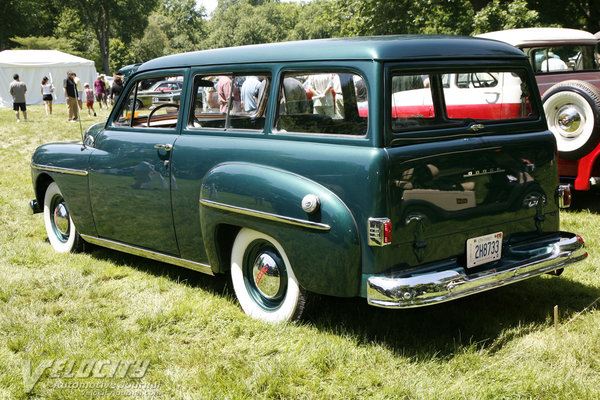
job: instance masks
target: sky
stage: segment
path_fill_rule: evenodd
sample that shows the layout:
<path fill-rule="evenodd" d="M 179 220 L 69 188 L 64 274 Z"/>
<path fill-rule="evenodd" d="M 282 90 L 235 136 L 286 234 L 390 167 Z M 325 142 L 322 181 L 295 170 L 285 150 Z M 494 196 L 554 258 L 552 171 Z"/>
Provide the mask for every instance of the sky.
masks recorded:
<path fill-rule="evenodd" d="M 196 4 L 205 8 L 207 15 L 209 15 L 213 12 L 217 5 L 218 1 L 219 0 L 196 0 Z M 286 2 L 290 2 L 292 1 L 298 3 L 303 2 L 301 1 L 308 2 L 312 0 L 282 0 L 280 1 Z"/>

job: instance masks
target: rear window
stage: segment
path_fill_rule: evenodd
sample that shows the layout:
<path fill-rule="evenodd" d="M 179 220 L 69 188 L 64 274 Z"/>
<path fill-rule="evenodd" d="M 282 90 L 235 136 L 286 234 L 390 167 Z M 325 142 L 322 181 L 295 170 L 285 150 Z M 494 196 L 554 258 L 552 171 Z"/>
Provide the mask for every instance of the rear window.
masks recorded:
<path fill-rule="evenodd" d="M 481 121 L 487 124 L 499 121 L 538 118 L 530 99 L 531 90 L 523 77 L 526 76 L 524 71 L 473 71 L 451 73 L 407 74 L 393 74 L 391 78 L 391 118 L 393 131 L 410 130 L 419 127 L 429 128 L 467 124 L 477 121 Z"/>

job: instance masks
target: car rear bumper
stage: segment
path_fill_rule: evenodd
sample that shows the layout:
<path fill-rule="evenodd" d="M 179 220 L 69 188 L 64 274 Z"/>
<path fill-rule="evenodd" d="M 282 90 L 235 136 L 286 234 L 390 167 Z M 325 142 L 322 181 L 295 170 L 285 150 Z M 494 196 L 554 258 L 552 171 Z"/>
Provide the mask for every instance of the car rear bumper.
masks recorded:
<path fill-rule="evenodd" d="M 367 301 L 371 305 L 387 308 L 410 308 L 436 304 L 474 294 L 563 268 L 568 265 L 586 258 L 587 254 L 583 240 L 577 235 L 561 231 L 558 235 L 535 241 L 506 247 L 501 261 L 493 264 L 495 268 L 480 272 L 468 273 L 462 266 L 437 272 L 398 277 L 391 275 L 382 275 L 372 276 L 367 279 Z"/>

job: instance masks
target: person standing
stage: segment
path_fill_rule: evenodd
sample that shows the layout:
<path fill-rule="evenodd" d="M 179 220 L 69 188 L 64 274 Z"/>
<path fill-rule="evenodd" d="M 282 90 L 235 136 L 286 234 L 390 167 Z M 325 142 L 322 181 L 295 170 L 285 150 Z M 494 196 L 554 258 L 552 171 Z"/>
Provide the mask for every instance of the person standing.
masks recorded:
<path fill-rule="evenodd" d="M 116 104 L 123 89 L 123 82 L 120 75 L 115 75 L 113 81 L 110 92 L 111 102 L 111 104 Z"/>
<path fill-rule="evenodd" d="M 258 105 L 257 103 L 260 85 L 261 85 L 261 81 L 259 77 L 255 76 L 248 76 L 245 80 L 241 87 L 241 100 L 244 111 L 249 113 L 257 110 Z"/>
<path fill-rule="evenodd" d="M 334 102 L 332 90 L 333 86 L 333 79 L 332 74 L 325 73 L 323 74 L 317 74 L 309 76 L 306 82 L 307 89 L 311 92 L 312 96 L 314 112 L 316 114 L 324 114 L 334 118 Z"/>
<path fill-rule="evenodd" d="M 104 108 L 108 110 L 107 100 L 107 96 L 108 90 L 106 82 L 104 79 L 104 75 L 99 75 L 97 79 L 94 83 L 94 86 L 96 94 L 96 100 L 98 103 L 101 110 L 102 108 L 102 104 L 104 104 Z"/>
<path fill-rule="evenodd" d="M 26 83 L 19 81 L 19 74 L 14 74 L 13 79 L 9 87 L 9 91 L 13 99 L 13 109 L 15 112 L 17 122 L 20 122 L 20 118 L 19 109 L 23 112 L 24 121 L 27 122 L 27 118 L 26 103 L 25 95 L 27 90 Z"/>
<path fill-rule="evenodd" d="M 88 83 L 84 83 L 84 95 L 88 112 L 88 115 L 90 115 L 90 111 L 92 111 L 94 116 L 97 116 L 93 106 L 94 102 L 94 93 L 92 89 L 90 87 Z"/>
<path fill-rule="evenodd" d="M 52 108 L 53 96 L 54 86 L 49 81 L 48 77 L 44 76 L 41 83 L 41 92 L 45 106 L 46 115 L 48 116 L 52 114 Z"/>
<path fill-rule="evenodd" d="M 79 107 L 80 110 L 82 110 L 82 104 L 83 90 L 82 88 L 80 79 L 77 77 L 75 72 L 73 72 L 73 79 L 76 85 L 77 93 L 78 97 L 77 100 Z"/>
<path fill-rule="evenodd" d="M 71 122 L 76 122 L 78 118 L 79 114 L 78 109 L 78 94 L 76 84 L 74 80 L 75 74 L 71 71 L 67 71 L 67 78 L 63 82 L 63 87 L 67 105 L 68 109 L 68 120 Z"/>

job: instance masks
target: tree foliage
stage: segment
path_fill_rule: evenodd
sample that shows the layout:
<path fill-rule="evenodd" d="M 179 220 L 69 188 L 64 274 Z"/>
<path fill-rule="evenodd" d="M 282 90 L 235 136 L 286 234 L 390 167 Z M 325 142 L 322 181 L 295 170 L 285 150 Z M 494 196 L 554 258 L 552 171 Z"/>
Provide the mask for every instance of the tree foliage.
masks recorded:
<path fill-rule="evenodd" d="M 163 0 L 156 9 L 149 15 L 148 24 L 141 39 L 133 42 L 135 58 L 138 63 L 159 56 L 196 50 L 200 48 L 205 35 L 204 9 L 197 9 L 194 0 Z"/>
<path fill-rule="evenodd" d="M 426 0 L 422 1 L 400 0 L 391 2 L 384 0 L 333 0 L 332 6 L 328 11 L 327 19 L 334 22 L 342 36 L 362 36 L 367 35 L 436 33 L 455 34 L 468 34 L 472 23 L 473 11 L 472 5 L 466 0 Z"/>
<path fill-rule="evenodd" d="M 288 40 L 288 35 L 293 30 L 298 17 L 299 7 L 295 4 L 282 3 L 271 0 L 222 0 L 210 21 L 209 35 L 205 43 L 207 47 L 213 48 L 218 47 L 228 47 L 236 45 L 244 45 Z"/>
<path fill-rule="evenodd" d="M 17 36 L 10 39 L 19 45 L 14 49 L 19 49 L 28 50 L 26 49 L 56 50 L 80 56 L 82 56 L 82 54 L 76 51 L 72 43 L 65 38 L 56 38 L 45 36 L 38 36 L 20 37 Z"/>
<path fill-rule="evenodd" d="M 146 10 L 154 8 L 157 0 L 69 0 L 64 2 L 69 6 L 76 10 L 83 24 L 94 32 L 99 45 L 99 49 L 102 61 L 102 66 L 105 73 L 110 73 L 109 62 L 110 49 L 109 42 L 111 37 L 120 37 L 125 42 L 129 43 L 138 33 L 143 31 L 147 23 Z M 118 35 L 112 32 L 117 31 Z"/>
<path fill-rule="evenodd" d="M 600 30 L 600 0 L 555 0 L 551 2 L 536 0 L 309 0 L 299 4 L 274 0 L 219 0 L 217 8 L 209 19 L 203 9 L 197 8 L 195 0 L 1 0 L 0 9 L 0 49 L 21 47 L 52 48 L 79 55 L 95 61 L 98 68 L 106 74 L 132 62 L 141 62 L 164 55 L 201 49 L 259 43 L 332 37 L 396 34 L 458 34 L 467 35 L 488 31 L 531 26 L 562 26 L 595 32 Z"/>
<path fill-rule="evenodd" d="M 538 26 L 540 21 L 538 12 L 534 10 L 529 9 L 526 0 L 514 0 L 508 3 L 494 0 L 489 3 L 475 15 L 474 22 L 474 28 L 473 33 L 476 34 L 500 30 Z"/>

